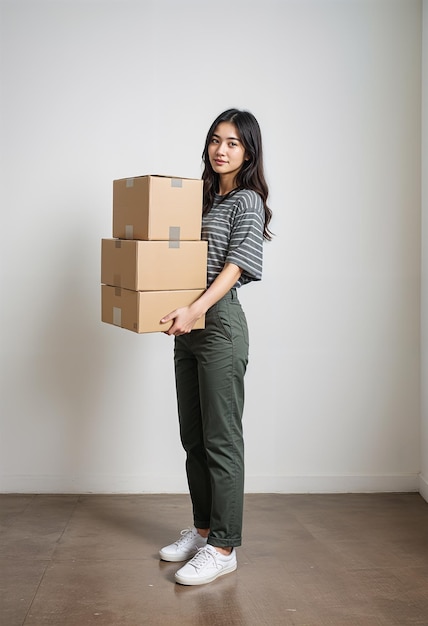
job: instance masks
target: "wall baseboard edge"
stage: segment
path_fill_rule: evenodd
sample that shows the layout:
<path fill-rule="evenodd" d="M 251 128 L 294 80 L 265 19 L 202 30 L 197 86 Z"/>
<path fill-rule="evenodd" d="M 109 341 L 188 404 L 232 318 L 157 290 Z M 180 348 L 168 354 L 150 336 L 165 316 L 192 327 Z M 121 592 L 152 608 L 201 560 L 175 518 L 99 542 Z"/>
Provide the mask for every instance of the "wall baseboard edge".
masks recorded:
<path fill-rule="evenodd" d="M 419 492 L 424 499 L 428 502 L 428 480 L 421 474 L 419 474 Z"/>
<path fill-rule="evenodd" d="M 78 476 L 24 475 L 12 475 L 0 477 L 0 493 L 51 494 L 114 494 L 145 493 L 149 494 L 166 493 L 188 493 L 184 472 L 179 476 L 133 476 L 129 475 L 111 476 L 82 475 Z M 245 493 L 365 493 L 388 492 L 419 492 L 428 502 L 428 482 L 420 475 L 416 474 L 382 475 L 284 476 L 255 476 L 247 475 L 245 483 Z"/>

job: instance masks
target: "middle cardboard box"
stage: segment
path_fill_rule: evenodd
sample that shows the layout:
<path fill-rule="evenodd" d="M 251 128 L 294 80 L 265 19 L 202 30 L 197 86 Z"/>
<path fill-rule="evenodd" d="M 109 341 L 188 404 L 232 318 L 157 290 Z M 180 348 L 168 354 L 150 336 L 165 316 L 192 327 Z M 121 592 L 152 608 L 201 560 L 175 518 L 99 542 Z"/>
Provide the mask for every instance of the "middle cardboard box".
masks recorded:
<path fill-rule="evenodd" d="M 202 240 L 196 241 L 153 241 L 114 239 L 102 239 L 101 262 L 101 283 L 108 285 L 138 291 L 159 291 L 197 289 L 205 289 L 207 272 L 207 242 Z"/>

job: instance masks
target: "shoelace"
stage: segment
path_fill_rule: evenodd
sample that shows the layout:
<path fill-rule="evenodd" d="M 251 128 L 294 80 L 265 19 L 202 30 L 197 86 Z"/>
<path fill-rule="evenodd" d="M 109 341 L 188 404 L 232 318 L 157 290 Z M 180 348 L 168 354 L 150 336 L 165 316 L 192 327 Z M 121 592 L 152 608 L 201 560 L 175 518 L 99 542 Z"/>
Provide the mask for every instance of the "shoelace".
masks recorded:
<path fill-rule="evenodd" d="M 185 544 L 193 538 L 193 532 L 192 528 L 188 528 L 181 531 L 181 538 L 174 543 L 178 546 Z"/>
<path fill-rule="evenodd" d="M 206 565 L 210 558 L 214 561 L 216 567 L 218 566 L 215 552 L 210 551 L 207 547 L 202 547 L 204 548 L 199 548 L 197 554 L 188 562 L 197 569 L 201 568 Z"/>

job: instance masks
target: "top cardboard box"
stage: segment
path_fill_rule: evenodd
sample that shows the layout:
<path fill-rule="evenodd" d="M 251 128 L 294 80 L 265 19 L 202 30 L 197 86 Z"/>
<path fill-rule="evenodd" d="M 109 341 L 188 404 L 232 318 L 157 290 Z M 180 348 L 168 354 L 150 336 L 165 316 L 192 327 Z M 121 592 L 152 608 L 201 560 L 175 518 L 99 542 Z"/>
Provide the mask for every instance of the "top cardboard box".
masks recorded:
<path fill-rule="evenodd" d="M 154 240 L 200 240 L 201 234 L 203 181 L 199 179 L 172 178 L 155 175 L 147 175 L 138 177 L 113 180 L 113 237 L 125 239 Z"/>

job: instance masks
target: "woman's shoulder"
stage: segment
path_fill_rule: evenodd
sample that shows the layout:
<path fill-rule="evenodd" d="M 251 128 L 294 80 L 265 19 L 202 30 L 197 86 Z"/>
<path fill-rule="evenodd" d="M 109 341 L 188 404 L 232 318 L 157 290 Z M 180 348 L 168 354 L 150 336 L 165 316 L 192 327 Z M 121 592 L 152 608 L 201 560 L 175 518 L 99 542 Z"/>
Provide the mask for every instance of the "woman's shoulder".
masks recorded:
<path fill-rule="evenodd" d="M 242 210 L 248 210 L 252 209 L 258 212 L 264 210 L 263 205 L 263 201 L 260 195 L 255 191 L 251 189 L 240 189 L 234 194 L 234 198 L 236 202 Z"/>

